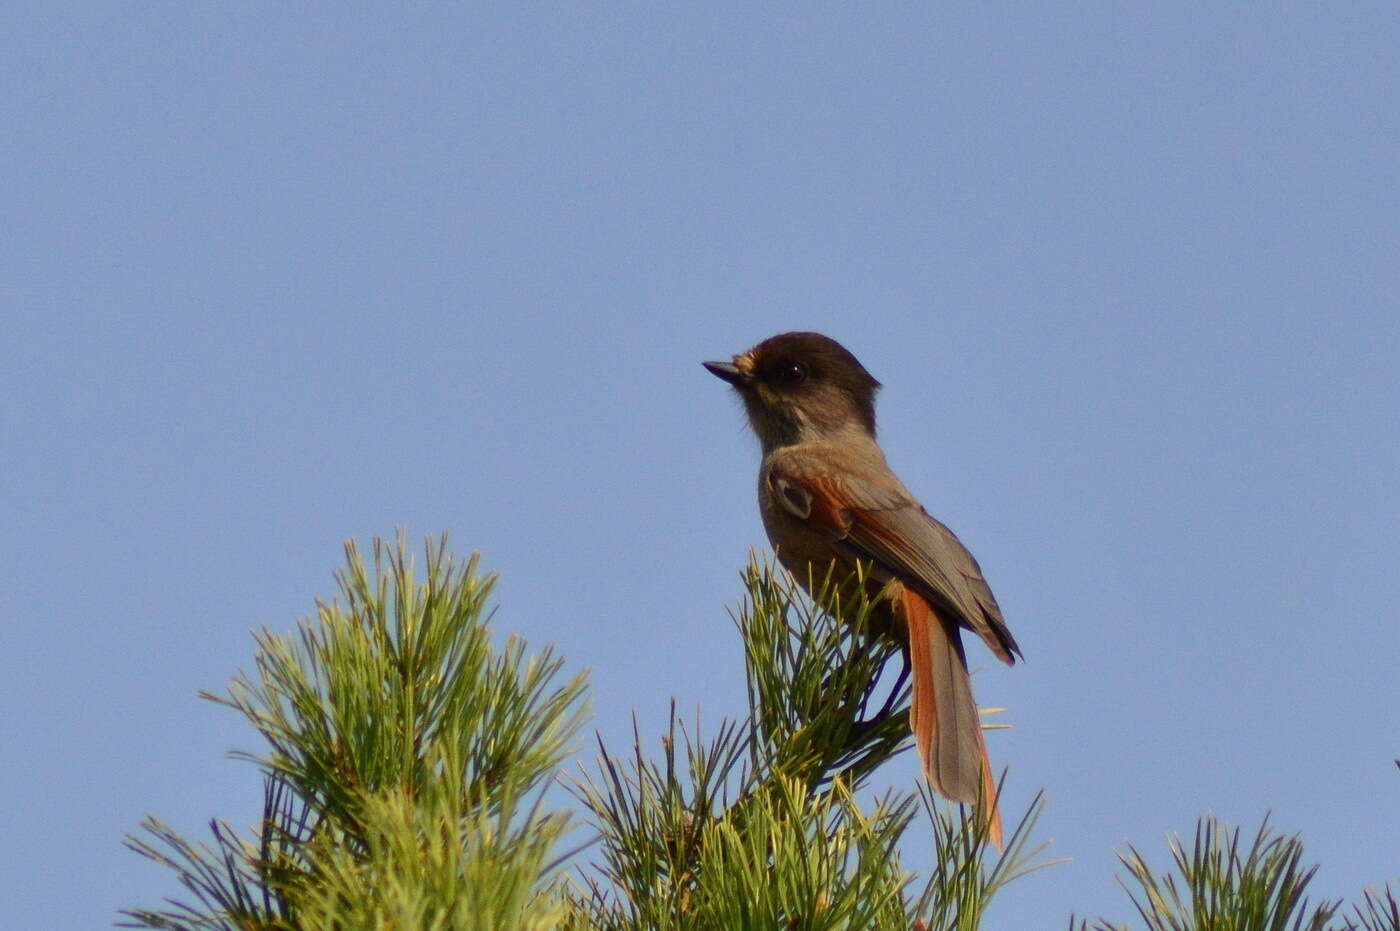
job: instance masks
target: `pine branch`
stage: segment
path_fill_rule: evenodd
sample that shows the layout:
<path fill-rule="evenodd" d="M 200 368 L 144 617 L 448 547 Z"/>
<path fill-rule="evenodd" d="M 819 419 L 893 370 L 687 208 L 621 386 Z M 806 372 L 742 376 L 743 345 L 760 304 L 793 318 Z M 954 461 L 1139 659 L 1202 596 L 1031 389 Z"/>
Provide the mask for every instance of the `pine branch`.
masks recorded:
<path fill-rule="evenodd" d="M 975 809 L 943 803 L 935 799 L 926 787 L 920 785 L 920 796 L 934 829 L 934 862 L 932 872 L 914 908 L 926 931 L 973 931 L 978 928 L 994 896 L 1009 883 L 1039 869 L 1068 861 L 1064 859 L 1040 859 L 1050 845 L 1046 842 L 1031 846 L 1033 832 L 1046 804 L 1045 792 L 1037 793 L 1026 812 L 1006 839 L 1003 849 L 997 854 L 993 849 L 988 821 L 975 815 Z M 990 866 L 985 865 L 988 856 L 994 857 Z"/>
<path fill-rule="evenodd" d="M 863 569 L 848 577 L 835 575 L 834 565 L 824 578 L 811 581 L 809 598 L 790 575 L 753 558 L 745 572 L 746 599 L 734 617 L 745 647 L 746 676 L 751 714 L 748 720 L 752 771 L 783 773 L 801 779 L 814 789 L 838 775 L 858 789 L 880 764 L 912 745 L 907 709 L 908 685 L 879 705 L 875 697 L 883 670 L 902 654 L 895 640 L 876 636 L 872 622 L 873 600 L 866 594 Z"/>
<path fill-rule="evenodd" d="M 872 601 L 864 594 L 863 577 L 821 580 L 810 599 L 788 574 L 753 559 L 744 576 L 747 597 L 733 615 L 744 643 L 750 715 L 742 722 L 724 721 L 710 741 L 679 723 L 674 708 L 658 762 L 648 757 L 636 732 L 630 758 L 620 761 L 601 744 L 598 769 L 575 780 L 574 790 L 600 832 L 600 860 L 577 879 L 570 904 L 579 916 L 571 927 L 623 931 L 762 927 L 909 929 L 919 913 L 928 913 L 942 928 L 975 929 L 986 903 L 1005 883 L 1030 870 L 1040 849 L 1025 851 L 1042 800 L 1038 797 L 1001 857 L 987 869 L 985 826 L 928 808 L 942 842 L 933 877 L 917 901 L 905 895 L 912 877 L 900 865 L 897 844 L 918 810 L 914 794 L 894 792 L 878 800 L 869 815 L 854 801 L 859 790 L 881 764 L 910 745 L 905 686 L 882 702 L 877 698 L 880 674 L 899 653 L 898 644 L 872 635 Z"/>
<path fill-rule="evenodd" d="M 1400 901 L 1387 883 L 1383 891 L 1372 889 L 1365 890 L 1362 901 L 1353 906 L 1354 920 L 1348 919 L 1345 931 L 1400 931 Z"/>
<path fill-rule="evenodd" d="M 1325 931 L 1340 908 L 1340 901 L 1311 905 L 1303 894 L 1318 868 L 1301 866 L 1303 847 L 1298 836 L 1287 837 L 1271 831 L 1266 817 L 1248 847 L 1241 846 L 1240 831 L 1208 815 L 1198 821 L 1193 845 L 1188 853 L 1178 837 L 1169 838 L 1174 870 L 1158 876 L 1135 846 L 1118 857 L 1129 875 L 1119 880 L 1149 931 Z M 1102 919 L 1092 925 L 1093 931 L 1120 931 Z M 1092 927 L 1086 922 L 1080 922 L 1084 931 Z"/>
<path fill-rule="evenodd" d="M 562 901 L 551 885 L 552 851 L 568 827 L 568 817 L 528 803 L 564 757 L 583 717 L 583 677 L 558 684 L 563 662 L 547 649 L 531 657 L 516 637 L 498 651 L 491 643 L 486 605 L 495 578 L 479 575 L 477 556 L 458 564 L 447 553 L 445 539 L 426 547 L 426 576 L 420 583 L 401 535 L 393 549 L 375 540 L 372 571 L 349 542 L 337 600 L 319 605 L 294 636 L 258 633 L 254 675 L 239 674 L 225 696 L 204 696 L 242 713 L 270 745 L 268 752 L 234 754 L 257 764 L 265 774 L 264 816 L 253 840 L 245 842 L 224 822 L 213 822 L 214 846 L 190 843 L 153 818 L 127 846 L 174 870 L 193 900 L 126 912 L 134 926 L 173 929 L 340 929 L 349 927 L 548 928 L 562 919 Z"/>

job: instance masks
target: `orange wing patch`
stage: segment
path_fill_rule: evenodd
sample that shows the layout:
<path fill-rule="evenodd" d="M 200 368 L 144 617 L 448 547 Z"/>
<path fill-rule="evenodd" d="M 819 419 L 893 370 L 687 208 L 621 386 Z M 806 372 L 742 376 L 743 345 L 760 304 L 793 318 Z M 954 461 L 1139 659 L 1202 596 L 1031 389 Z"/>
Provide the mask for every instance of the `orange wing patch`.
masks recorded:
<path fill-rule="evenodd" d="M 852 522 L 851 508 L 843 499 L 840 485 L 832 481 L 804 476 L 799 478 L 789 474 L 776 474 L 770 477 L 770 484 L 776 501 L 789 513 L 816 529 L 822 530 L 839 539 L 846 535 Z"/>

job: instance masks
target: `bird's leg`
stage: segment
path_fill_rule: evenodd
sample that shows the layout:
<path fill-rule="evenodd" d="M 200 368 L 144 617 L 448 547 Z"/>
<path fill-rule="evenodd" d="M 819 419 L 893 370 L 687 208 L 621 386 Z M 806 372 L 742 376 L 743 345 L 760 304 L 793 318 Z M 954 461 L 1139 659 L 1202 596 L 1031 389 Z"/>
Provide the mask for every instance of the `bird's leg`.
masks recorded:
<path fill-rule="evenodd" d="M 901 660 L 901 670 L 893 687 L 890 691 L 884 704 L 875 717 L 876 720 L 883 720 L 892 710 L 893 706 L 909 677 L 911 670 L 908 648 L 902 647 L 900 652 Z"/>
<path fill-rule="evenodd" d="M 856 721 L 855 726 L 859 733 L 865 733 L 879 726 L 892 714 L 894 705 L 904 685 L 907 681 L 911 670 L 907 648 L 902 648 L 900 652 L 901 662 L 901 669 L 896 681 L 879 711 L 870 718 Z"/>

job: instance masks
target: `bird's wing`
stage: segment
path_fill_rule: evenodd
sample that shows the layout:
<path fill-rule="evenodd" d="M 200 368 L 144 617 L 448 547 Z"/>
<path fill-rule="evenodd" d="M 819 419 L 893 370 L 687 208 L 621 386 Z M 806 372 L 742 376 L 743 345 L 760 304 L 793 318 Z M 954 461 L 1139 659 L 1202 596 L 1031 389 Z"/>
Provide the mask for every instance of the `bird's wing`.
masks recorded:
<path fill-rule="evenodd" d="M 788 512 L 826 533 L 840 554 L 872 563 L 877 571 L 897 580 L 925 596 L 937 610 L 950 614 L 960 625 L 978 634 L 1002 661 L 1013 664 L 1020 651 L 975 558 L 946 526 L 932 517 L 900 486 L 880 477 L 805 469 L 795 462 L 775 466 L 768 475 L 776 501 Z"/>

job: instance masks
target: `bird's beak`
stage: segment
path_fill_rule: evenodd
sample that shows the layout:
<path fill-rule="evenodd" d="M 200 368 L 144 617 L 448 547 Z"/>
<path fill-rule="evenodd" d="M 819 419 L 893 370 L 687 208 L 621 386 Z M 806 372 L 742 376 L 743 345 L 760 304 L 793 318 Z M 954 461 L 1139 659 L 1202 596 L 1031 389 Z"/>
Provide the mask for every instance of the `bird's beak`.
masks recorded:
<path fill-rule="evenodd" d="M 752 376 L 745 373 L 732 363 L 715 361 L 706 361 L 701 364 L 715 376 L 737 387 L 745 386 L 752 382 Z"/>

